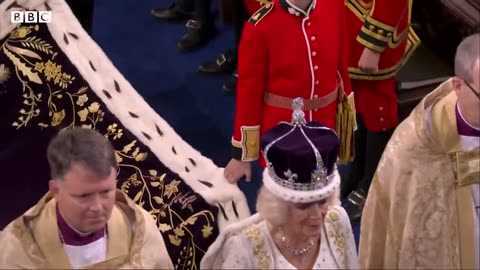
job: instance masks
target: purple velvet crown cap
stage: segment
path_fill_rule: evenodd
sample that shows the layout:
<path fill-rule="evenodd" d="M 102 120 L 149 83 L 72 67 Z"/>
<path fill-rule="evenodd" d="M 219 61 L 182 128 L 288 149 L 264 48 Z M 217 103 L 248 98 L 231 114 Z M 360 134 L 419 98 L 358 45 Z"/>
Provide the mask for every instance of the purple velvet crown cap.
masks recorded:
<path fill-rule="evenodd" d="M 267 167 L 273 170 L 275 178 L 297 184 L 309 184 L 313 182 L 312 175 L 317 175 L 330 176 L 336 168 L 340 147 L 340 143 L 335 131 L 317 122 L 305 122 L 303 111 L 294 105 L 293 119 L 292 123 L 282 122 L 272 128 L 262 135 L 260 141 L 262 152 L 267 163 Z M 307 190 L 322 188 L 323 184 L 318 186 L 307 188 Z M 303 108 L 303 100 L 299 99 L 301 106 Z M 323 168 L 319 168 L 319 161 Z"/>

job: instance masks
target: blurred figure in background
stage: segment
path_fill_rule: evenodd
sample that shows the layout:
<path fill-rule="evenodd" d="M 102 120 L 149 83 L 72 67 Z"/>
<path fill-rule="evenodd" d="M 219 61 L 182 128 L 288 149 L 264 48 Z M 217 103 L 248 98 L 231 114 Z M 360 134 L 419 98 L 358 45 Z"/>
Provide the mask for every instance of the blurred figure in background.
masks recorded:
<path fill-rule="evenodd" d="M 349 70 L 352 87 L 355 97 L 358 128 L 355 132 L 355 157 L 342 183 L 342 198 L 348 197 L 345 207 L 351 219 L 355 220 L 360 218 L 370 184 L 384 149 L 392 133 L 399 122 L 396 89 L 396 75 L 412 53 L 419 42 L 409 25 L 412 6 L 412 1 L 408 0 L 383 1 L 378 0 L 346 0 L 346 21 L 348 36 L 347 41 L 349 48 Z"/>
<path fill-rule="evenodd" d="M 177 44 L 178 51 L 183 52 L 191 52 L 204 46 L 215 36 L 216 32 L 211 11 L 211 0 L 174 0 L 176 1 L 167 8 L 156 8 L 151 11 L 151 15 L 156 19 L 162 22 L 181 22 L 186 21 L 187 32 L 182 36 Z"/>
<path fill-rule="evenodd" d="M 233 72 L 232 77 L 223 85 L 222 92 L 227 95 L 234 95 L 236 92 L 236 88 L 238 76 L 237 67 L 238 46 L 241 38 L 244 25 L 253 14 L 265 4 L 270 1 L 264 0 L 258 1 L 256 0 L 226 0 L 221 2 L 221 8 L 226 9 L 225 13 L 228 13 L 234 28 L 235 42 L 235 47 L 219 54 L 216 58 L 198 66 L 199 72 L 209 74 L 220 74 Z"/>

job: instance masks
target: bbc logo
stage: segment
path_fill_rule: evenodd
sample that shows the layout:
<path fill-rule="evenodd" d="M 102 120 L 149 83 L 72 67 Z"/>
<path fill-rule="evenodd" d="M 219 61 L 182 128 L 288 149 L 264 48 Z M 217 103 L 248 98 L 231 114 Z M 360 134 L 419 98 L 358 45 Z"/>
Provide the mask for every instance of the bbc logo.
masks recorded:
<path fill-rule="evenodd" d="M 11 11 L 11 23 L 50 23 L 52 18 L 52 14 L 51 11 Z"/>

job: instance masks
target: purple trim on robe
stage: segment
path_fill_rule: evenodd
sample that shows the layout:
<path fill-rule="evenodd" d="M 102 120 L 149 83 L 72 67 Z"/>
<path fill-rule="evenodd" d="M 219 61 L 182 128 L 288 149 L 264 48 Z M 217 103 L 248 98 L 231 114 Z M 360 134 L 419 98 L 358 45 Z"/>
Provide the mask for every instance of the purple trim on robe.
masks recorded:
<path fill-rule="evenodd" d="M 465 136 L 476 137 L 480 137 L 480 129 L 475 128 L 468 124 L 464 118 L 463 118 L 457 105 L 455 110 L 456 112 L 457 128 L 459 135 Z"/>
<path fill-rule="evenodd" d="M 101 229 L 93 233 L 84 236 L 80 234 L 70 227 L 70 226 L 63 218 L 60 213 L 58 206 L 56 208 L 57 222 L 59 230 L 60 235 L 60 239 L 64 240 L 63 244 L 74 246 L 81 246 L 89 244 L 96 241 L 105 236 L 105 229 Z"/>

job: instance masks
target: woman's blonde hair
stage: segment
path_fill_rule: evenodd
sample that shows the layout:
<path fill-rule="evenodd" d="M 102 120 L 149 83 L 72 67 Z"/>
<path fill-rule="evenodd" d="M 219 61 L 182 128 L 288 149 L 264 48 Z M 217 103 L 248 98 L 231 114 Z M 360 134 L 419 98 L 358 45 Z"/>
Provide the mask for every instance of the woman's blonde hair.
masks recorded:
<path fill-rule="evenodd" d="M 262 185 L 259 192 L 257 199 L 256 206 L 257 212 L 268 222 L 272 225 L 278 227 L 286 224 L 289 218 L 289 213 L 290 207 L 293 207 L 293 203 L 284 200 L 275 195 L 270 191 Z M 329 205 L 333 205 L 340 204 L 339 197 L 340 191 L 338 187 L 335 193 L 328 198 L 326 203 Z"/>
<path fill-rule="evenodd" d="M 285 224 L 288 218 L 289 207 L 290 207 L 289 203 L 281 199 L 275 195 L 267 189 L 262 185 L 259 192 L 257 199 L 256 207 L 257 211 L 264 219 L 270 223 L 275 226 L 281 226 Z"/>

